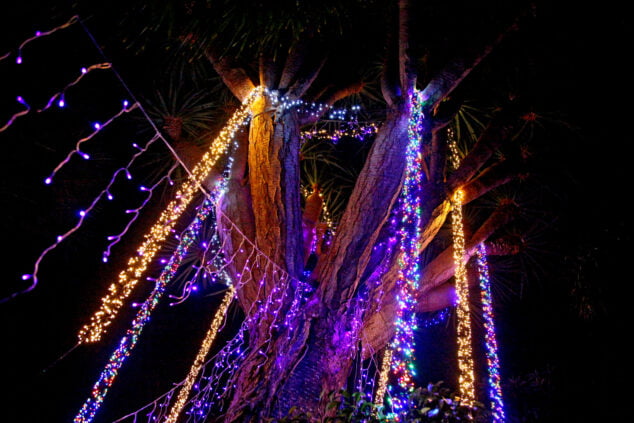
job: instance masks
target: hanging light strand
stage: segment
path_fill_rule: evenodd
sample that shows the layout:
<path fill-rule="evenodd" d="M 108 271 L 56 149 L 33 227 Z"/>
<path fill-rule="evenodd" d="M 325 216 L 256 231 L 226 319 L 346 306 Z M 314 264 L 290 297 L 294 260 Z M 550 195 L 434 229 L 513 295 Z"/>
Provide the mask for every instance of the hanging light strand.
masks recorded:
<path fill-rule="evenodd" d="M 490 280 L 487 259 L 486 246 L 482 243 L 478 246 L 477 253 L 477 259 L 479 275 L 479 281 L 484 321 L 486 350 L 489 386 L 489 395 L 491 403 L 492 419 L 494 423 L 504 423 L 505 419 L 504 406 L 501 386 L 500 373 L 500 366 L 498 354 L 498 347 L 496 337 Z"/>
<path fill-rule="evenodd" d="M 197 355 L 184 382 L 181 386 L 176 401 L 164 423 L 176 423 L 177 419 L 185 405 L 194 384 L 205 362 L 206 357 L 226 316 L 229 306 L 235 297 L 235 287 L 231 284 L 224 296 L 220 306 L 215 314 L 210 327 L 205 337 Z"/>
<path fill-rule="evenodd" d="M 461 189 L 457 189 L 452 196 L 452 209 L 453 257 L 455 265 L 455 286 L 458 299 L 456 317 L 457 315 L 457 336 L 459 379 L 459 389 L 462 404 L 470 407 L 474 405 L 475 401 L 474 367 L 472 345 L 471 320 L 469 306 L 469 291 L 466 267 L 465 242 L 462 208 L 465 192 Z M 451 160 L 454 168 L 458 168 L 460 161 L 453 131 L 448 130 L 448 142 L 451 153 Z"/>
<path fill-rule="evenodd" d="M 25 40 L 19 45 L 16 60 L 16 64 L 21 64 L 23 60 L 22 59 L 22 51 L 26 45 L 33 41 L 42 37 L 50 35 L 58 31 L 69 27 L 78 22 L 79 19 L 78 16 L 72 16 L 67 22 L 52 29 L 47 31 L 36 31 L 34 36 L 30 37 Z M 11 53 L 10 52 L 0 56 L 0 61 L 1 61 L 9 57 Z"/>
<path fill-rule="evenodd" d="M 419 241 L 422 215 L 422 195 L 421 188 L 423 175 L 422 168 L 422 140 L 423 102 L 420 91 L 414 91 L 411 102 L 411 115 L 408 127 L 408 143 L 406 151 L 405 179 L 399 201 L 401 218 L 398 232 L 400 240 L 399 265 L 397 304 L 394 338 L 390 346 L 392 353 L 392 371 L 397 378 L 398 387 L 390 387 L 393 416 L 397 421 L 409 405 L 409 397 L 414 388 L 413 376 L 416 375 L 414 363 L 415 355 L 414 332 L 417 328 L 416 312 L 416 294 L 419 289 L 420 271 L 416 246 Z"/>
<path fill-rule="evenodd" d="M 382 407 L 384 403 L 384 399 L 387 387 L 388 378 L 392 359 L 392 355 L 393 353 L 391 349 L 387 347 L 384 354 L 379 375 L 379 379 L 377 385 L 377 389 L 375 395 L 374 404 L 378 407 Z"/>
<path fill-rule="evenodd" d="M 128 260 L 128 267 L 119 274 L 118 281 L 110 285 L 108 292 L 102 299 L 100 309 L 93 314 L 89 323 L 83 326 L 78 335 L 80 343 L 92 343 L 100 340 L 106 328 L 111 324 L 125 300 L 130 294 L 176 223 L 215 164 L 226 151 L 236 133 L 250 117 L 251 104 L 262 91 L 259 87 L 253 90 L 223 128 L 201 160 L 195 167 L 188 178 L 181 186 L 175 195 L 175 199 L 170 202 L 157 221 L 145 236 L 145 240 L 137 250 L 137 253 Z"/>
<path fill-rule="evenodd" d="M 178 270 L 191 245 L 197 238 L 203 223 L 211 213 L 215 206 L 213 199 L 208 198 L 199 209 L 195 218 L 186 231 L 174 253 L 164 268 L 160 276 L 156 281 L 153 291 L 141 306 L 135 318 L 105 367 L 98 380 L 93 387 L 90 398 L 85 402 L 74 419 L 74 423 L 87 423 L 91 422 L 104 400 L 107 393 L 117 376 L 119 370 L 136 345 L 145 325 L 149 322 L 151 314 L 164 294 L 167 286 Z"/>

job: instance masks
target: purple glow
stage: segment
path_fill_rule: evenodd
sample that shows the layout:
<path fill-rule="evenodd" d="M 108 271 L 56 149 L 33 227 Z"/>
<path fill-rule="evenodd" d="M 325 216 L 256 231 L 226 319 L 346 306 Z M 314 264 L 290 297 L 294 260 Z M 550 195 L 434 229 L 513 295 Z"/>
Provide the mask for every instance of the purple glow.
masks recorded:
<path fill-rule="evenodd" d="M 129 103 L 127 100 L 124 100 L 123 103 L 123 107 L 126 108 L 128 107 Z"/>
<path fill-rule="evenodd" d="M 42 34 L 41 33 L 40 31 L 36 31 L 35 34 L 36 37 L 38 37 Z"/>
<path fill-rule="evenodd" d="M 87 72 L 87 68 L 83 67 L 81 69 L 81 73 L 84 74 L 88 73 Z"/>
<path fill-rule="evenodd" d="M 64 108 L 65 106 L 65 102 L 63 98 L 61 98 L 58 103 L 58 105 L 60 108 Z"/>
<path fill-rule="evenodd" d="M 99 130 L 101 127 L 100 123 L 96 122 L 93 125 L 93 127 L 97 130 Z"/>
<path fill-rule="evenodd" d="M 90 159 L 90 155 L 86 153 L 81 153 L 81 156 L 84 157 L 82 158 L 86 160 Z"/>
<path fill-rule="evenodd" d="M 83 217 L 87 214 L 86 213 L 84 210 L 80 210 L 79 213 L 80 216 Z"/>
<path fill-rule="evenodd" d="M 26 103 L 23 98 L 22 96 L 17 96 L 16 99 L 16 101 L 22 104 L 26 104 Z"/>
<path fill-rule="evenodd" d="M 44 182 L 46 185 L 50 185 L 52 182 L 52 178 L 49 177 L 45 179 Z"/>
<path fill-rule="evenodd" d="M 23 63 L 22 62 L 22 60 L 21 56 L 18 56 L 16 59 L 16 63 L 19 64 Z"/>
<path fill-rule="evenodd" d="M 32 278 L 32 275 L 28 274 L 23 274 L 21 277 L 22 280 L 27 280 Z"/>

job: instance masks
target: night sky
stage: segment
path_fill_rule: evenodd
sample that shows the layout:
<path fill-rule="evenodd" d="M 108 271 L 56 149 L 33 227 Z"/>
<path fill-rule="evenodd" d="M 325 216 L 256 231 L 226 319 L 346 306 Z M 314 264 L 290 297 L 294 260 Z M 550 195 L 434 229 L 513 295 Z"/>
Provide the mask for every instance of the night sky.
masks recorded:
<path fill-rule="evenodd" d="M 627 14 L 603 2 L 600 9 L 584 10 L 563 5 L 543 7 L 529 28 L 517 36 L 530 54 L 536 111 L 546 112 L 568 123 L 548 136 L 552 146 L 540 162 L 540 180 L 549 194 L 549 229 L 538 237 L 531 276 L 506 294 L 497 312 L 502 369 L 510 415 L 523 416 L 529 421 L 558 422 L 624 421 L 625 395 L 620 389 L 629 357 L 624 350 L 625 326 L 631 245 L 631 213 L 624 202 L 631 195 L 629 156 L 632 135 L 629 103 L 632 95 L 631 73 L 622 62 L 632 51 L 633 32 Z M 96 307 L 105 287 L 114 278 L 168 193 L 158 193 L 149 212 L 141 216 L 107 265 L 100 262 L 106 236 L 116 232 L 126 220 L 121 210 L 132 207 L 142 198 L 135 186 L 121 184 L 116 201 L 99 207 L 80 231 L 43 260 L 38 288 L 0 305 L 1 375 L 4 388 L 0 398 L 3 422 L 71 422 L 134 311 L 126 308 L 102 344 L 79 347 L 58 361 L 76 342 L 76 332 Z M 130 97 L 110 72 L 96 73 L 84 85 L 68 92 L 68 110 L 52 109 L 43 113 L 24 116 L 0 136 L 3 149 L 0 190 L 3 212 L 2 297 L 26 286 L 20 275 L 30 272 L 39 252 L 77 220 L 77 213 L 131 153 L 130 141 L 147 139 L 152 132 L 140 129 L 138 113 L 112 128 L 107 137 L 97 137 L 89 149 L 93 158 L 87 162 L 75 157 L 50 187 L 41 182 L 94 121 L 103 122 L 119 110 L 121 99 Z M 125 364 L 96 421 L 109 421 L 141 406 L 184 377 L 220 297 L 200 295 L 177 307 L 160 306 L 131 358 Z M 0 62 L 0 126 L 19 109 L 14 100 L 17 94 L 43 102 L 82 67 L 102 60 L 79 25 L 26 47 L 22 68 L 14 64 L 15 56 Z M 452 342 L 450 323 L 422 331 L 419 336 L 422 383 L 444 379 L 451 386 Z M 33 10 L 11 9 L 0 18 L 0 57 L 36 31 L 62 23 L 63 17 L 51 22 L 45 6 Z M 151 88 L 143 78 L 143 69 L 157 70 L 116 48 L 102 45 L 133 90 L 144 94 Z M 157 160 L 139 169 L 140 185 L 152 177 L 152 167 L 166 166 L 165 154 L 158 147 L 152 156 Z M 108 23 L 94 19 L 95 36 L 104 44 L 109 38 Z M 504 49 L 490 60 L 501 64 L 514 51 Z M 505 261 L 496 263 L 503 278 Z M 133 301 L 143 298 L 144 292 L 135 292 Z"/>

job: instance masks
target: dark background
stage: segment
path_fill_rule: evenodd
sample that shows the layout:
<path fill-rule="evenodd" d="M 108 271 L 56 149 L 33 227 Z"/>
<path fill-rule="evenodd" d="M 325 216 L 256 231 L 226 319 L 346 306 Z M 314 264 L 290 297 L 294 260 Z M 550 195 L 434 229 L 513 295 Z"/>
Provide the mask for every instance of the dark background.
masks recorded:
<path fill-rule="evenodd" d="M 536 418 L 524 421 L 565 422 L 624 421 L 627 394 L 618 387 L 626 382 L 627 359 L 624 345 L 631 248 L 629 147 L 631 143 L 631 72 L 623 63 L 632 51 L 632 29 L 625 11 L 605 2 L 588 9 L 563 4 L 542 6 L 529 29 L 520 34 L 522 48 L 531 56 L 538 108 L 562 117 L 572 129 L 551 137 L 554 146 L 542 163 L 544 189 L 557 193 L 552 208 L 557 216 L 541 248 L 541 274 L 515 291 L 497 310 L 503 379 L 509 414 Z M 110 283 L 156 212 L 144 214 L 105 266 L 100 259 L 106 235 L 115 233 L 124 221 L 121 211 L 140 201 L 136 186 L 121 184 L 117 202 L 99 207 L 81 230 L 43 261 L 38 288 L 0 306 L 3 392 L 0 397 L 3 422 L 70 422 L 87 395 L 134 310 L 128 309 L 119 317 L 104 343 L 78 348 L 61 361 L 55 361 L 76 343 L 76 332 L 96 307 L 106 285 Z M 51 187 L 44 186 L 43 179 L 79 138 L 88 134 L 90 122 L 103 121 L 119 110 L 120 99 L 129 97 L 111 73 L 103 72 L 71 92 L 68 111 L 53 110 L 20 118 L 11 128 L 0 135 L 3 148 L 0 191 L 3 213 L 2 295 L 25 287 L 19 276 L 29 272 L 36 257 L 59 234 L 74 223 L 77 213 L 104 183 L 106 176 L 130 155 L 130 141 L 148 139 L 132 116 L 86 146 L 94 160 L 74 159 Z M 217 302 L 217 297 L 198 296 L 177 307 L 160 306 L 135 351 L 127 361 L 95 421 L 109 421 L 143 405 L 184 377 Z M 78 25 L 25 47 L 23 67 L 14 65 L 14 56 L 0 63 L 0 125 L 18 109 L 13 101 L 16 95 L 44 100 L 82 67 L 102 60 Z M 445 379 L 451 386 L 452 344 L 450 327 L 441 325 L 421 332 L 418 342 L 421 382 Z M 0 54 L 13 49 L 37 29 L 51 28 L 67 18 L 52 18 L 47 5 L 8 7 L 1 18 Z M 160 73 L 160 66 L 104 43 L 104 49 L 134 91 L 144 93 L 150 88 L 144 73 Z M 108 20 L 87 21 L 99 41 L 111 39 Z M 490 60 L 500 61 L 519 52 L 504 49 Z M 149 179 L 148 163 L 138 174 Z M 158 147 L 153 157 L 165 157 Z"/>

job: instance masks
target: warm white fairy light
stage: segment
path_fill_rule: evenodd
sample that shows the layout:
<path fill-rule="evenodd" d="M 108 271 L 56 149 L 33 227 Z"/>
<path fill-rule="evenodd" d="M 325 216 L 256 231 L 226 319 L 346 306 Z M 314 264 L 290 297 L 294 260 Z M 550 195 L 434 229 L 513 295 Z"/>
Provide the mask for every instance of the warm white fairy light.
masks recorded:
<path fill-rule="evenodd" d="M 215 314 L 211 325 L 205 337 L 187 377 L 181 387 L 176 400 L 170 411 L 169 415 L 164 423 L 176 423 L 177 419 L 186 403 L 192 388 L 201 370 L 205 363 L 205 359 L 208 354 L 210 349 L 225 318 L 228 308 L 235 296 L 235 287 L 230 285 L 224 297 L 220 306 Z"/>
<path fill-rule="evenodd" d="M 235 134 L 250 116 L 252 103 L 262 92 L 262 88 L 256 87 L 247 97 L 241 106 L 233 115 L 212 144 L 201 160 L 195 167 L 188 178 L 177 191 L 175 199 L 171 201 L 147 234 L 144 236 L 145 240 L 137 250 L 137 253 L 128 260 L 128 267 L 119 274 L 118 280 L 110 285 L 108 292 L 101 300 L 101 305 L 98 311 L 93 314 L 89 323 L 83 326 L 78 335 L 80 343 L 90 343 L 99 341 L 105 330 L 112 322 L 125 300 L 129 296 L 150 263 L 175 225 L 179 217 L 185 210 L 217 161 L 225 152 L 229 146 Z"/>
<path fill-rule="evenodd" d="M 329 211 L 327 206 L 326 201 L 322 201 L 321 217 L 326 225 L 329 231 L 331 236 L 335 236 L 335 224 L 333 219 Z M 312 193 L 307 188 L 302 186 L 301 189 L 302 194 L 306 200 Z M 317 194 L 323 199 L 323 195 L 320 193 Z"/>
<path fill-rule="evenodd" d="M 382 407 L 384 403 L 384 399 L 387 387 L 388 378 L 391 366 L 392 358 L 392 350 L 387 346 L 382 360 L 381 369 L 379 375 L 379 379 L 377 385 L 377 389 L 375 394 L 374 403 L 377 407 Z"/>
<path fill-rule="evenodd" d="M 466 268 L 465 241 L 462 208 L 465 192 L 461 189 L 457 189 L 454 193 L 452 200 L 453 206 L 452 211 L 453 257 L 455 265 L 455 286 L 458 299 L 457 308 L 457 333 L 459 380 L 459 388 L 462 404 L 468 406 L 473 406 L 475 401 L 474 368 L 472 344 L 471 321 L 469 307 L 469 292 Z M 454 169 L 459 166 L 460 161 L 453 132 L 449 130 L 448 135 L 448 142 L 451 153 L 451 158 Z"/>

